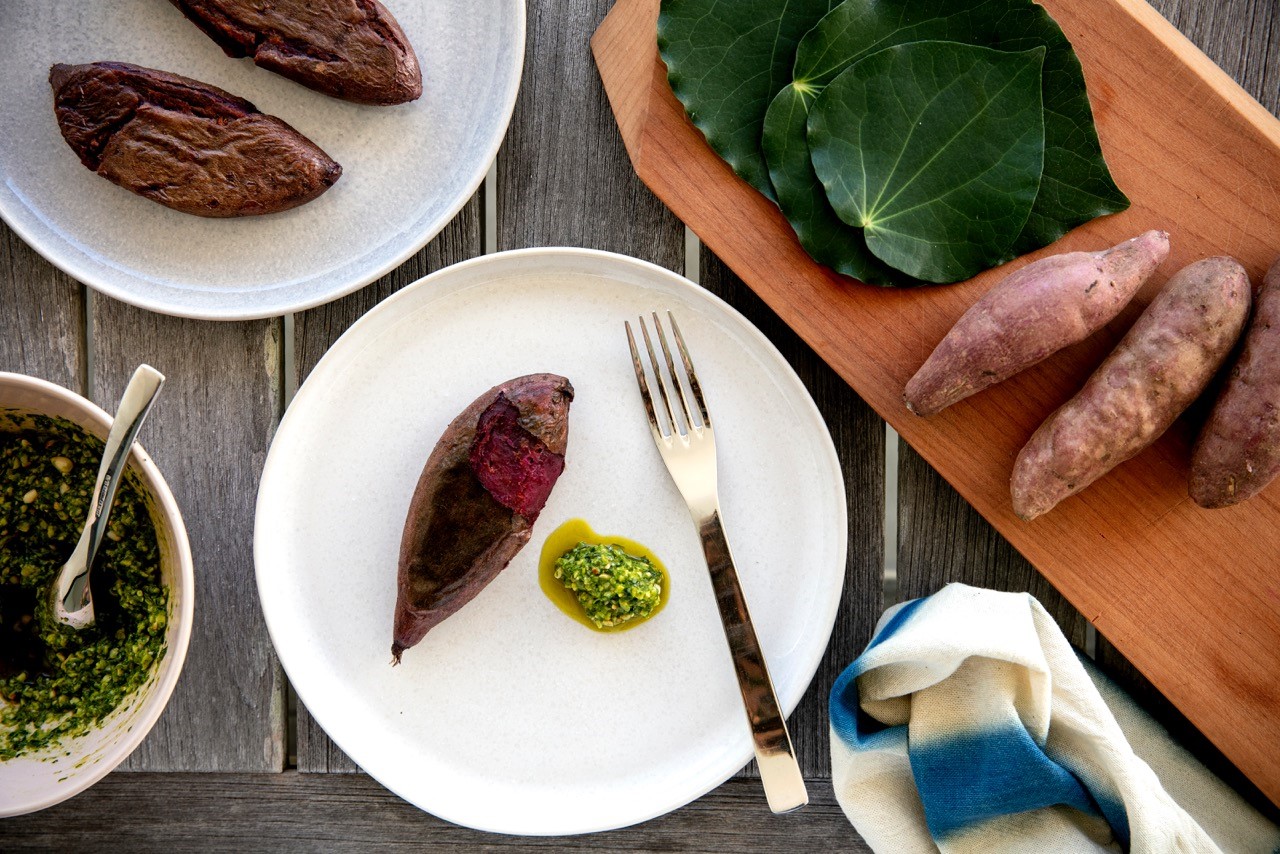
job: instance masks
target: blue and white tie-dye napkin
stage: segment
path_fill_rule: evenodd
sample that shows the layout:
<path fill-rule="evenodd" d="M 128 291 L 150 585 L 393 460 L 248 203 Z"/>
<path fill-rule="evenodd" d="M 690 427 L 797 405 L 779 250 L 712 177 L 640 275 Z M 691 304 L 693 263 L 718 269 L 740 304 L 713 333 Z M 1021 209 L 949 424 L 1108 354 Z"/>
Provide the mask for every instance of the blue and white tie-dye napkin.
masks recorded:
<path fill-rule="evenodd" d="M 1280 839 L 1277 829 L 1176 745 L 1124 695 L 1083 664 L 1048 613 L 1033 597 L 952 584 L 932 596 L 886 610 L 869 647 L 837 680 L 830 697 L 833 779 L 837 799 L 858 832 L 880 854 L 954 853 L 1131 851 L 1135 854 L 1165 854 L 1169 852 L 1274 851 Z M 1168 791 L 1151 767 L 1161 768 Z"/>

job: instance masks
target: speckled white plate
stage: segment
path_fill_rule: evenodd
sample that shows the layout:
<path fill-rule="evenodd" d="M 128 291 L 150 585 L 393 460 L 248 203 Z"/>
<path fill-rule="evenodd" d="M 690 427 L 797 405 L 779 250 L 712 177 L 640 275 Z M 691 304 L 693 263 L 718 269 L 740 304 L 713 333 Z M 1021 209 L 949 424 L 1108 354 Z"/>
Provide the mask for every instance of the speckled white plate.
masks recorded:
<path fill-rule="evenodd" d="M 361 767 L 403 798 L 450 821 L 490 831 L 524 834 L 580 833 L 629 825 L 677 808 L 720 784 L 751 758 L 750 738 L 697 535 L 649 435 L 624 337 L 623 320 L 653 309 L 674 311 L 692 352 L 716 424 L 724 515 L 745 593 L 783 705 L 793 711 L 820 662 L 833 625 L 843 581 L 847 536 L 843 480 L 827 427 L 800 381 L 774 347 L 732 307 L 670 271 L 624 256 L 580 249 L 537 249 L 491 255 L 442 270 L 386 300 L 354 325 L 318 364 L 287 411 L 268 455 L 257 504 L 255 555 L 260 595 L 272 639 L 300 699 L 329 734 Z M 514 376 L 545 371 L 563 374 L 574 384 L 566 467 L 523 552 L 476 599 L 434 629 L 393 668 L 390 655 L 398 547 L 409 500 L 422 465 L 448 422 L 485 389 Z M 599 532 L 638 539 L 662 557 L 673 577 L 670 604 L 652 621 L 620 634 L 597 634 L 559 612 L 538 588 L 537 560 L 546 535 L 572 517 L 583 517 Z"/>
<path fill-rule="evenodd" d="M 397 266 L 438 233 L 477 189 L 499 147 L 514 106 L 524 55 L 525 11 L 523 0 L 431 0 L 385 0 L 415 47 L 424 75 L 424 94 L 417 102 L 391 107 L 361 106 L 326 97 L 244 61 L 231 59 L 166 0 L 2 0 L 0 7 L 0 217 L 53 264 L 99 291 L 144 308 L 175 315 L 214 319 L 241 319 L 272 316 L 321 304 L 357 289 Z M 121 189 L 87 170 L 59 135 L 47 78 L 50 64 L 123 60 L 178 73 L 222 87 L 292 124 L 344 166 L 342 179 L 315 201 L 281 214 L 225 220 L 205 219 L 173 211 Z"/>

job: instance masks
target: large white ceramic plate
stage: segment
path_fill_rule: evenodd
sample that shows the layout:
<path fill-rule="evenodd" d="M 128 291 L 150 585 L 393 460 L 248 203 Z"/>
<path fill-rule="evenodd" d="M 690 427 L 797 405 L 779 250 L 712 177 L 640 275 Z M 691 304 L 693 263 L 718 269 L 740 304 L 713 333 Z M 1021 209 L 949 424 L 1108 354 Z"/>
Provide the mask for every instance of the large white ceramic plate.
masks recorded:
<path fill-rule="evenodd" d="M 476 190 L 497 151 L 514 106 L 523 61 L 525 24 L 524 0 L 385 0 L 417 51 L 424 77 L 424 96 L 409 105 L 375 107 L 346 103 L 310 90 L 243 60 L 231 59 L 166 0 L 2 0 L 0 14 L 0 215 L 26 242 L 67 273 L 106 294 L 157 312 L 212 319 L 239 319 L 272 316 L 317 305 L 353 291 L 397 266 L 438 233 Z M 50 64 L 121 60 L 186 75 L 221 87 L 284 119 L 318 144 L 344 167 L 343 177 L 318 199 L 286 213 L 217 221 L 175 212 L 121 189 L 84 168 L 58 132 L 47 77 Z"/>
<path fill-rule="evenodd" d="M 383 785 L 425 810 L 460 824 L 509 834 L 570 834 L 625 826 L 677 808 L 722 783 L 751 757 L 748 730 L 697 535 L 649 435 L 624 338 L 623 320 L 653 309 L 674 311 L 690 348 L 716 424 L 723 512 L 749 605 L 783 705 L 793 711 L 816 670 L 830 634 L 842 588 L 847 540 L 843 481 L 827 428 L 801 383 L 772 345 L 730 306 L 668 270 L 622 256 L 579 249 L 544 249 L 492 255 L 442 270 L 383 302 L 350 329 L 316 367 L 285 414 L 265 466 L 257 506 L 255 553 L 259 589 L 270 635 L 299 698 L 342 749 Z M 480 393 L 507 378 L 541 371 L 565 374 L 574 385 L 566 468 L 537 522 L 531 543 L 493 583 L 392 666 L 390 652 L 398 546 L 409 501 L 421 467 L 448 422 Z M 651 547 L 670 567 L 671 603 L 654 620 L 622 634 L 597 634 L 564 616 L 543 595 L 537 581 L 538 552 L 547 534 L 573 516 L 586 518 L 599 533 L 629 536 Z"/>

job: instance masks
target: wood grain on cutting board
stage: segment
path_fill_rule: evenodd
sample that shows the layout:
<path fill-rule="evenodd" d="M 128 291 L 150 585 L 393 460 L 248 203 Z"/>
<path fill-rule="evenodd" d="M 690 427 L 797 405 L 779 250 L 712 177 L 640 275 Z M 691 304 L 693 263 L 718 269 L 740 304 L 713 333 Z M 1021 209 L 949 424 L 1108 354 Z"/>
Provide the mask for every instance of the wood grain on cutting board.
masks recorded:
<path fill-rule="evenodd" d="M 1280 798 L 1280 484 L 1238 507 L 1208 512 L 1190 502 L 1186 490 L 1189 448 L 1204 407 L 1196 407 L 1153 447 L 1034 523 L 1020 522 L 1009 507 L 1008 479 L 1017 451 L 1046 416 L 1075 392 L 1172 272 L 1198 258 L 1219 254 L 1235 255 L 1257 281 L 1280 252 L 1280 123 L 1142 0 L 1042 0 L 1072 41 L 1083 64 L 1102 144 L 1116 181 L 1134 202 L 1131 210 L 1084 225 L 1050 248 L 959 285 L 896 291 L 867 287 L 838 276 L 810 261 L 777 208 L 737 178 L 688 122 L 667 83 L 654 38 L 659 0 L 620 0 L 592 40 L 596 59 L 633 164 L 643 181 L 986 517 L 1276 803 Z M 1110 246 L 1152 227 L 1169 231 L 1172 255 L 1125 313 L 1101 333 L 1007 382 L 927 420 L 911 415 L 900 402 L 902 387 L 961 313 L 1002 276 L 1044 254 Z"/>

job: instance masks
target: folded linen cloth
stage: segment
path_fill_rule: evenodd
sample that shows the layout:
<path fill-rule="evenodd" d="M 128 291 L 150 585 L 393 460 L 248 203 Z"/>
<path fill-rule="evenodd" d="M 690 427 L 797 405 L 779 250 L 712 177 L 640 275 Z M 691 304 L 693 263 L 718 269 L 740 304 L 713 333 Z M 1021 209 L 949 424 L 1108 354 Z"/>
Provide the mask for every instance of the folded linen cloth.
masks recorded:
<path fill-rule="evenodd" d="M 1167 792 L 1146 761 L 1135 753 L 1092 677 L 1106 680 L 1083 664 L 1045 609 L 1029 594 L 1006 593 L 953 584 L 931 596 L 887 609 L 868 648 L 838 678 L 830 696 L 833 778 L 837 799 L 858 832 L 877 853 L 910 854 L 917 852 L 1059 852 L 1130 851 L 1135 853 L 1277 851 L 1278 829 L 1177 746 L 1119 690 L 1107 683 L 1104 692 L 1141 743 L 1175 779 L 1184 804 L 1202 817 L 1217 841 Z"/>

